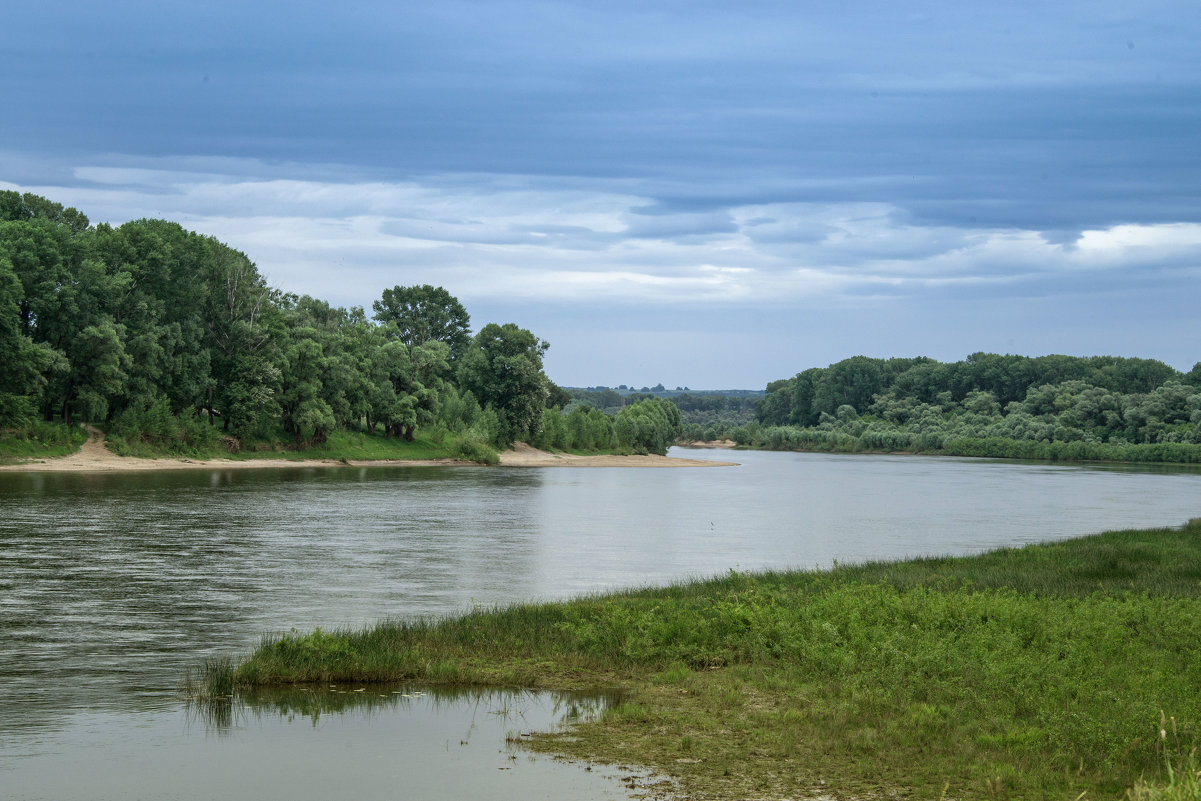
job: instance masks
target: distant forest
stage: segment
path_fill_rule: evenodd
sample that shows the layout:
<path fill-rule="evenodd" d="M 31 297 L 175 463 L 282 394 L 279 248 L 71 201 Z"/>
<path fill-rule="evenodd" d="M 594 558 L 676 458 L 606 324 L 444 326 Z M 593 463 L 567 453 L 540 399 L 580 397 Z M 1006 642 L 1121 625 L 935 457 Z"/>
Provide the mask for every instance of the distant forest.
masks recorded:
<path fill-rule="evenodd" d="M 731 432 L 740 445 L 784 449 L 913 451 L 1047 459 L 1102 459 L 1201 463 L 1201 362 L 1185 374 L 1156 360 L 1118 357 L 1024 356 L 976 353 L 961 362 L 943 363 L 927 358 L 878 359 L 856 356 L 822 368 L 813 368 L 768 385 L 765 397 L 758 401 L 756 420 Z"/>
<path fill-rule="evenodd" d="M 149 443 L 168 451 L 238 450 L 281 435 L 299 449 L 323 442 L 334 429 L 413 441 L 420 431 L 463 458 L 490 461 L 495 449 L 520 439 L 546 446 L 663 453 L 679 434 L 678 407 L 655 397 L 627 404 L 613 417 L 589 408 L 560 412 L 572 399 L 545 376 L 542 359 L 549 344 L 514 323 L 488 323 L 472 336 L 466 309 L 441 286 L 399 286 L 383 290 L 370 315 L 361 307 L 340 308 L 316 298 L 287 293 L 269 286 L 246 254 L 165 220 L 137 220 L 117 227 L 90 224 L 85 214 L 39 196 L 3 190 L 0 203 L 0 435 L 27 436 L 39 421 L 89 421 L 102 425 L 114 441 Z"/>
<path fill-rule="evenodd" d="M 743 446 L 786 449 L 905 451 L 1033 458 L 1201 462 L 1201 362 L 1186 374 L 1155 360 L 1117 357 L 1023 356 L 976 353 L 954 364 L 919 358 L 878 359 L 858 356 L 771 383 L 766 389 L 707 392 L 678 387 L 560 389 L 542 371 L 548 343 L 514 323 L 484 325 L 473 336 L 466 308 L 441 286 L 399 286 L 383 290 L 371 309 L 335 307 L 320 299 L 283 292 L 268 285 L 246 254 L 164 220 L 137 220 L 117 227 L 90 224 L 84 214 L 42 197 L 3 190 L 0 206 L 0 437 L 41 436 L 40 421 L 97 422 L 115 442 L 142 442 L 172 453 L 240 449 L 283 440 L 298 449 L 322 442 L 336 429 L 407 440 L 425 436 L 461 458 L 486 461 L 515 439 L 550 449 L 662 453 L 674 442 L 730 437 Z"/>
<path fill-rule="evenodd" d="M 572 400 L 572 405 L 580 404 L 593 407 L 612 415 L 620 414 L 624 407 L 653 398 L 668 400 L 678 409 L 681 417 L 680 439 L 685 442 L 721 440 L 728 437 L 733 430 L 756 419 L 756 401 L 764 395 L 763 390 L 690 390 L 683 388 L 668 390 L 661 384 L 651 388 L 645 387 L 635 392 L 624 386 L 613 389 L 606 387 L 564 388 Z"/>

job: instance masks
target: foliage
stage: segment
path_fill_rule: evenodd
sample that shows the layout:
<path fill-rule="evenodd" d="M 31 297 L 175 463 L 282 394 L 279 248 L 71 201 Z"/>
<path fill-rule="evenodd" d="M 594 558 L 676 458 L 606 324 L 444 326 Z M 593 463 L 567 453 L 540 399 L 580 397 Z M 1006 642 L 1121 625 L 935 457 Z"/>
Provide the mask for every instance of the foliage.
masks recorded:
<path fill-rule="evenodd" d="M 182 418 L 171 413 L 169 403 L 165 397 L 154 399 L 141 399 L 137 405 L 128 407 L 117 416 L 109 427 L 106 438 L 110 448 L 119 455 L 132 455 L 168 453 L 176 455 L 201 456 L 212 452 L 216 449 L 220 433 L 198 417 Z"/>
<path fill-rule="evenodd" d="M 322 300 L 285 294 L 269 286 L 247 255 L 165 220 L 135 220 L 119 227 L 91 226 L 83 214 L 34 195 L 0 191 L 0 390 L 0 430 L 20 430 L 37 420 L 93 420 L 109 428 L 109 444 L 123 452 L 200 453 L 222 439 L 232 445 L 270 440 L 281 426 L 293 448 L 316 450 L 338 431 L 361 430 L 414 442 L 420 429 L 441 429 L 455 439 L 457 452 L 484 461 L 496 458 L 491 444 L 537 435 L 552 386 L 541 369 L 546 343 L 514 325 L 488 326 L 470 344 L 467 311 L 446 289 L 426 285 L 385 289 L 370 320 L 361 308 L 339 309 Z M 571 400 L 555 387 L 558 402 Z"/>
<path fill-rule="evenodd" d="M 490 440 L 488 432 L 481 427 L 475 427 L 459 433 L 455 436 L 450 448 L 451 457 L 463 461 L 475 462 L 482 464 L 497 464 L 499 460 L 499 455 Z"/>
<path fill-rule="evenodd" d="M 907 368 L 866 402 L 859 396 L 844 395 L 853 402 L 828 410 L 818 401 L 846 383 L 849 370 L 841 363 L 822 370 L 808 370 L 787 381 L 773 383 L 758 408 L 759 425 L 739 427 L 734 438 L 741 444 L 759 447 L 846 451 L 875 450 L 1041 459 L 1088 459 L 1185 462 L 1201 462 L 1201 388 L 1162 363 L 1137 359 L 1046 357 L 1035 359 L 976 354 L 964 362 L 948 365 L 926 360 Z M 874 375 L 885 374 L 887 363 L 878 363 Z M 872 362 L 861 357 L 853 362 L 861 367 Z"/>
<path fill-rule="evenodd" d="M 668 447 L 676 442 L 681 432 L 681 418 L 679 410 L 672 401 L 656 398 L 649 398 L 624 407 L 617 416 L 614 427 L 614 436 L 620 446 L 641 454 L 653 453 L 664 455 Z"/>
<path fill-rule="evenodd" d="M 33 457 L 50 457 L 64 455 L 77 451 L 86 440 L 86 435 L 81 427 L 59 423 L 31 420 L 18 427 L 0 429 L 0 462 L 8 462 Z"/>
<path fill-rule="evenodd" d="M 485 408 L 492 408 L 500 425 L 494 434 L 494 443 L 506 446 L 519 439 L 536 438 L 542 426 L 542 414 L 549 391 L 549 383 L 543 372 L 542 358 L 549 344 L 513 323 L 501 324 L 487 324 L 475 337 L 458 365 L 458 380 L 461 388 L 472 393 Z"/>
<path fill-rule="evenodd" d="M 447 345 L 448 359 L 452 365 L 465 352 L 469 344 L 469 315 L 461 303 L 442 287 L 422 285 L 407 287 L 397 286 L 383 291 L 381 299 L 373 302 L 374 318 L 382 323 L 391 323 L 391 335 L 411 350 L 435 341 Z"/>

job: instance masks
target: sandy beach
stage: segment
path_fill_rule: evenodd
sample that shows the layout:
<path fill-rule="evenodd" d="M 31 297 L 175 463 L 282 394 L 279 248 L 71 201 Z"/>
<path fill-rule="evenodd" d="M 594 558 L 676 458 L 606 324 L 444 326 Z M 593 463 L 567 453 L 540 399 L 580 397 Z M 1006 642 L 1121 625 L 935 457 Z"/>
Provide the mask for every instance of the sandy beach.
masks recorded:
<path fill-rule="evenodd" d="M 313 459 L 299 460 L 276 458 L 252 459 L 152 459 L 118 456 L 104 447 L 104 434 L 97 429 L 89 427 L 89 439 L 76 453 L 57 458 L 32 460 L 20 463 L 0 466 L 1 472 L 115 472 L 193 469 L 257 469 L 270 468 L 372 466 L 441 466 L 470 464 L 448 459 L 426 460 L 351 460 Z M 500 466 L 509 467 L 697 467 L 731 466 L 736 463 L 660 456 L 614 455 L 581 456 L 570 454 L 554 454 L 539 450 L 523 443 L 516 443 L 513 449 L 500 453 Z"/>
<path fill-rule="evenodd" d="M 522 467 L 694 467 L 735 466 L 738 464 L 731 462 L 651 455 L 581 455 L 545 452 L 534 448 L 524 443 L 517 442 L 512 449 L 499 454 L 501 466 Z"/>

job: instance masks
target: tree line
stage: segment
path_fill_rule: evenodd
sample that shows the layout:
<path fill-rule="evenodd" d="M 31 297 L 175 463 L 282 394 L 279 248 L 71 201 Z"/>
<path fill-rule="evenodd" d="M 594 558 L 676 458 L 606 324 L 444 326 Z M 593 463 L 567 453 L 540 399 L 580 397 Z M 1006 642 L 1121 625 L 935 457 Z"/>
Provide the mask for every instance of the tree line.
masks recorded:
<path fill-rule="evenodd" d="M 343 308 L 271 287 L 245 253 L 169 221 L 144 219 L 117 226 L 92 225 L 81 212 L 35 195 L 2 191 L 0 203 L 0 430 L 14 431 L 35 421 L 100 421 L 118 436 L 192 448 L 224 443 L 232 449 L 282 430 L 298 448 L 322 442 L 336 428 L 411 440 L 421 428 L 453 435 L 465 457 L 475 457 L 518 440 L 544 441 L 543 429 L 574 431 L 558 410 L 571 401 L 543 372 L 543 357 L 550 344 L 514 323 L 488 323 L 472 335 L 467 310 L 445 289 L 428 285 L 385 288 L 369 314 L 361 307 Z M 578 438 L 593 447 L 659 450 L 663 433 L 641 422 L 642 417 L 668 414 L 655 404 L 610 418 L 608 439 L 598 431 Z M 571 439 L 555 432 L 550 439 L 560 444 Z"/>
<path fill-rule="evenodd" d="M 735 430 L 736 441 L 761 447 L 836 450 L 908 450 L 1009 457 L 1201 462 L 1201 362 L 1185 374 L 1157 360 L 1118 357 L 1024 356 L 976 353 L 959 362 L 943 363 L 927 358 L 874 359 L 858 355 L 823 368 L 813 368 L 768 385 L 766 395 L 758 402 L 755 422 Z"/>

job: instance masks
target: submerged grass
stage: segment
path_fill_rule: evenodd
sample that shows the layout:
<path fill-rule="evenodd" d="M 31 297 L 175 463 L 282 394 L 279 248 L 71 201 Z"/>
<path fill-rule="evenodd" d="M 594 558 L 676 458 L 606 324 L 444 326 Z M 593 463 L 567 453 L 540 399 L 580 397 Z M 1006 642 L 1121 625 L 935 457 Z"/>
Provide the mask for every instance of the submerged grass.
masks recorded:
<path fill-rule="evenodd" d="M 556 603 L 524 604 L 433 621 L 387 623 L 362 631 L 296 633 L 268 638 L 231 672 L 236 687 L 334 681 L 397 681 L 555 688 L 622 687 L 627 697 L 599 722 L 536 739 L 532 747 L 615 763 L 636 762 L 669 773 L 696 797 L 733 798 L 827 794 L 835 797 L 1064 798 L 1136 797 L 1148 801 L 1195 797 L 1148 794 L 1196 784 L 1195 763 L 1165 762 L 1158 718 L 1162 708 L 1174 715 L 1174 736 L 1181 754 L 1197 746 L 1201 711 L 1201 519 L 1178 529 L 1125 531 L 968 557 L 865 564 L 821 572 L 734 573 L 720 578 Z"/>

